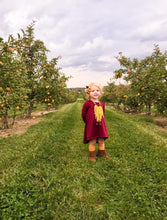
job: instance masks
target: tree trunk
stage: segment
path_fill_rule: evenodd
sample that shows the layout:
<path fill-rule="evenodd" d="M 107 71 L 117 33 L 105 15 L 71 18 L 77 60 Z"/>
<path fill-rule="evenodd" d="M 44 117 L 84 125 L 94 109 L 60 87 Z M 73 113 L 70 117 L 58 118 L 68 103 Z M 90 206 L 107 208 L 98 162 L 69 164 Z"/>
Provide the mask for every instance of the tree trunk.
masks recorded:
<path fill-rule="evenodd" d="M 16 112 L 14 112 L 12 124 L 12 128 L 15 122 L 16 116 Z"/>
<path fill-rule="evenodd" d="M 6 107 L 5 111 L 3 123 L 3 128 L 5 129 L 9 128 L 8 121 L 8 109 Z"/>
<path fill-rule="evenodd" d="M 151 104 L 150 104 L 146 106 L 146 110 L 147 110 L 146 114 L 149 115 L 151 115 Z"/>
<path fill-rule="evenodd" d="M 46 103 L 46 107 L 45 110 L 48 111 L 49 109 L 49 107 Z"/>
<path fill-rule="evenodd" d="M 26 118 L 30 118 L 31 116 L 32 111 L 33 107 L 33 103 L 31 101 L 30 103 L 27 110 Z"/>

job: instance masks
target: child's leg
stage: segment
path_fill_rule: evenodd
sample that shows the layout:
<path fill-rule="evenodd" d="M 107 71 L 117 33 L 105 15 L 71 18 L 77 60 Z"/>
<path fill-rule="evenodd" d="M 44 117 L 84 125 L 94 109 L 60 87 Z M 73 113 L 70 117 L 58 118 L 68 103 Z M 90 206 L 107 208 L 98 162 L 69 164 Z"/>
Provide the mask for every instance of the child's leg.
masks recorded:
<path fill-rule="evenodd" d="M 107 154 L 105 149 L 104 138 L 98 138 L 98 154 L 97 155 L 102 157 L 109 158 Z"/>
<path fill-rule="evenodd" d="M 101 150 L 105 150 L 104 139 L 105 138 L 98 138 L 98 149 Z"/>
<path fill-rule="evenodd" d="M 96 160 L 96 150 L 95 152 L 96 139 L 93 139 L 89 141 L 89 151 L 88 158 L 93 161 L 95 162 Z"/>

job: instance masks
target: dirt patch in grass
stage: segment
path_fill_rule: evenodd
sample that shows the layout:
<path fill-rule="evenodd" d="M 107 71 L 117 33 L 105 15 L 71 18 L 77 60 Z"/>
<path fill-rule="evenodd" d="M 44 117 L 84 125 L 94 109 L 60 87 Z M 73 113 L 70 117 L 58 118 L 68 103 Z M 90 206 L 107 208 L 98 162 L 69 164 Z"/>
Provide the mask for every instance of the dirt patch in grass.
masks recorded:
<path fill-rule="evenodd" d="M 166 117 L 162 117 L 158 116 L 160 117 L 153 117 L 154 123 L 162 130 L 167 132 L 167 118 Z"/>
<path fill-rule="evenodd" d="M 3 137 L 8 137 L 14 135 L 18 135 L 26 132 L 29 126 L 36 124 L 42 120 L 42 116 L 51 112 L 57 111 L 55 110 L 51 110 L 47 111 L 43 110 L 44 111 L 37 111 L 32 113 L 32 117 L 28 119 L 24 118 L 17 117 L 13 126 L 13 128 L 10 124 L 9 129 L 6 129 L 0 130 L 0 136 Z M 167 132 L 167 118 L 165 117 L 155 116 L 157 117 L 153 117 L 154 122 L 158 127 L 161 130 Z M 9 120 L 9 124 L 11 123 Z"/>
<path fill-rule="evenodd" d="M 0 136 L 3 137 L 8 137 L 14 135 L 18 135 L 23 133 L 27 130 L 29 126 L 36 124 L 40 121 L 42 120 L 42 116 L 51 112 L 53 112 L 56 110 L 51 110 L 47 111 L 37 111 L 32 113 L 32 117 L 27 119 L 28 118 L 24 118 L 18 117 L 15 119 L 15 122 L 13 126 L 11 125 L 10 124 L 11 123 L 9 119 L 9 127 L 10 128 L 6 129 L 0 130 Z"/>

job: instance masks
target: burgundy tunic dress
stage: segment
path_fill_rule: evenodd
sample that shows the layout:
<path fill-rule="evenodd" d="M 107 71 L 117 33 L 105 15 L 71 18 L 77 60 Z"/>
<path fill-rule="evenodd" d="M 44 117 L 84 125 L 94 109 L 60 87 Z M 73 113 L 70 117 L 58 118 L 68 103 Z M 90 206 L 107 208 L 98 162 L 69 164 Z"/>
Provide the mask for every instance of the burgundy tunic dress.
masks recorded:
<path fill-rule="evenodd" d="M 96 121 L 94 111 L 94 102 L 90 100 L 89 100 L 85 102 L 82 109 L 82 116 L 83 120 L 85 123 L 84 138 L 84 142 L 85 144 L 89 142 L 89 140 L 94 139 L 101 137 L 105 139 L 108 138 L 108 134 L 106 126 L 105 120 L 104 116 L 102 119 L 101 124 L 98 124 Z M 105 106 L 103 102 L 100 102 L 101 105 L 103 109 L 104 114 L 105 112 Z M 99 106 L 99 103 L 97 103 L 95 104 Z"/>

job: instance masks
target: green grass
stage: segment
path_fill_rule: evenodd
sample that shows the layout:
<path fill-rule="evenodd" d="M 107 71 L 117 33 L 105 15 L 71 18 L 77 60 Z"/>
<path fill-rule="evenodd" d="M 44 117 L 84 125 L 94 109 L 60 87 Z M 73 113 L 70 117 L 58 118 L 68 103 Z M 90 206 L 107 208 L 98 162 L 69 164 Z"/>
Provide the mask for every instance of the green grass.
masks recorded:
<path fill-rule="evenodd" d="M 19 110 L 15 110 L 17 111 L 14 113 L 15 112 L 11 109 L 9 109 L 8 114 L 9 119 L 10 118 L 14 116 L 12 115 L 16 114 L 16 116 L 21 116 L 21 117 L 25 114 L 26 114 L 28 107 L 25 107 Z M 33 112 L 36 111 L 45 110 L 46 108 L 46 104 L 34 104 L 33 108 Z"/>
<path fill-rule="evenodd" d="M 77 103 L 64 105 L 55 112 L 44 116 L 44 120 L 35 125 L 31 126 L 25 134 L 6 138 L 0 138 L 0 172 L 1 176 L 0 181 L 0 202 L 1 206 L 0 210 L 2 219 L 51 219 L 55 220 L 60 219 L 98 219 L 125 220 L 148 219 L 163 220 L 167 218 L 167 177 L 166 172 L 167 164 L 167 133 L 159 131 L 149 118 L 142 116 L 132 116 L 106 108 L 106 120 L 109 136 L 105 143 L 110 159 L 106 160 L 101 158 L 95 163 L 88 160 L 88 146 L 83 144 L 83 137 L 84 125 L 81 118 L 82 101 L 80 99 Z"/>

